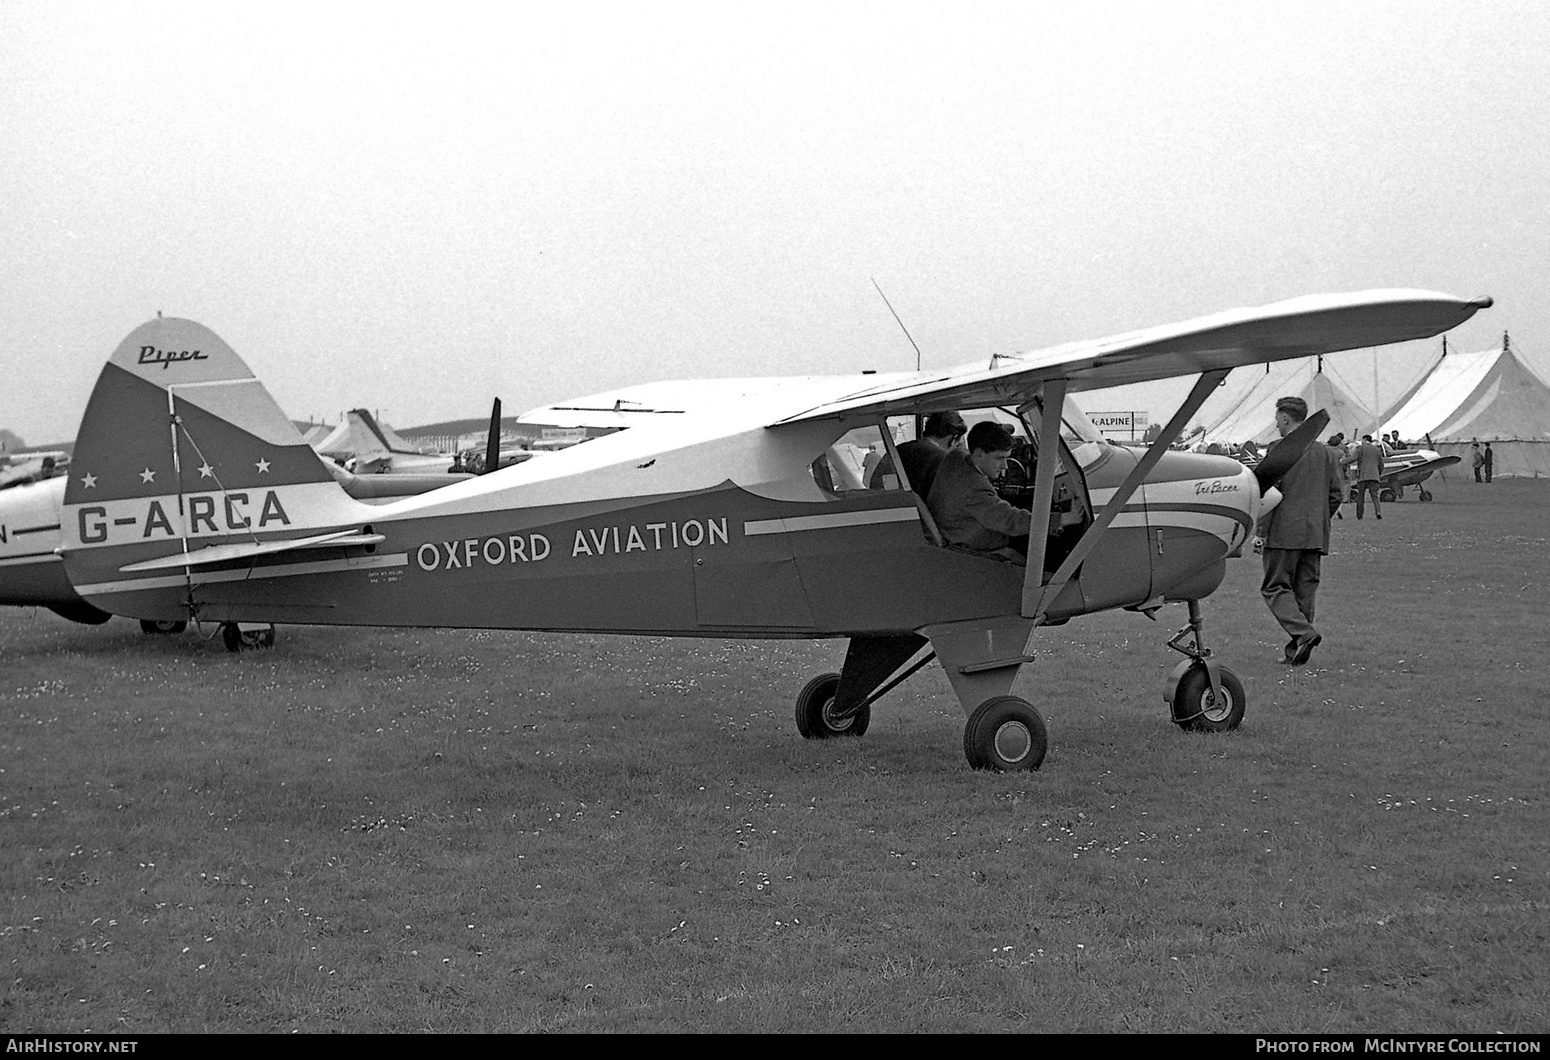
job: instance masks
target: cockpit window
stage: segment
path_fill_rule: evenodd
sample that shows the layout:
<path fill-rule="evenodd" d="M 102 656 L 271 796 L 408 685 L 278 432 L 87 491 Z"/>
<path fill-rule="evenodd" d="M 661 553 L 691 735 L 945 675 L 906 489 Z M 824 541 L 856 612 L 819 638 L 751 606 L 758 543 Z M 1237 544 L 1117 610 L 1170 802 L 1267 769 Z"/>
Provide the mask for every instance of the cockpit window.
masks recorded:
<path fill-rule="evenodd" d="M 904 487 L 881 428 L 875 424 L 851 429 L 813 462 L 812 471 L 815 483 L 828 495 L 835 496 L 862 490 L 900 490 Z"/>

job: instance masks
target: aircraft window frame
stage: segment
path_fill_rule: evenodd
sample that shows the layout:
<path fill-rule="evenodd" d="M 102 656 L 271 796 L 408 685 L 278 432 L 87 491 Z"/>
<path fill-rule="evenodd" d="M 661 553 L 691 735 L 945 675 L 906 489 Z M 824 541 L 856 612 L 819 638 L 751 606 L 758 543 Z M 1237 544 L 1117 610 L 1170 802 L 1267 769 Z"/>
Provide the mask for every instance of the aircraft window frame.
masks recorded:
<path fill-rule="evenodd" d="M 1063 431 L 1058 431 L 1056 439 L 1057 480 L 1062 473 L 1067 474 L 1078 510 L 1085 510 L 1088 521 L 1096 517 L 1083 467 L 1067 443 Z M 1016 417 L 1021 424 L 1029 439 L 1035 461 L 1041 459 L 1042 441 L 1033 423 L 1017 409 L 998 407 L 1001 411 Z M 1037 407 L 1042 412 L 1042 400 L 1038 399 L 1027 407 L 1031 410 Z M 1063 408 L 1062 425 L 1067 424 Z"/>
<path fill-rule="evenodd" d="M 849 497 L 863 497 L 878 493 L 906 492 L 910 490 L 892 435 L 891 429 L 885 419 L 861 421 L 852 426 L 813 459 L 810 469 L 814 482 L 828 501 L 844 500 Z M 852 486 L 845 480 L 851 476 L 850 462 L 841 454 L 839 447 L 844 443 L 859 449 L 861 445 L 855 441 L 847 443 L 845 439 L 859 434 L 864 438 L 867 431 L 880 435 L 887 457 L 893 461 L 895 484 L 891 486 L 885 484 L 874 489 L 868 485 L 863 456 L 860 472 L 854 475 L 859 484 Z M 866 446 L 868 450 L 877 443 L 867 438 Z"/>

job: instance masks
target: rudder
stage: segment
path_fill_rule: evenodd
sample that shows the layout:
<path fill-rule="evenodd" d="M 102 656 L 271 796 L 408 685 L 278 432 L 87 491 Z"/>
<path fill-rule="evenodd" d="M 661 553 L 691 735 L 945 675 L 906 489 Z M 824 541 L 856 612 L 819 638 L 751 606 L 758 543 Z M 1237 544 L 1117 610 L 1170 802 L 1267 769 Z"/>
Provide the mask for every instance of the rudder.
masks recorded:
<path fill-rule="evenodd" d="M 124 579 L 125 567 L 208 545 L 298 534 L 351 521 L 355 507 L 244 361 L 210 329 L 187 319 L 157 318 L 137 328 L 119 345 L 98 377 L 78 434 L 65 495 L 61 532 L 67 573 L 79 592 L 101 607 L 122 603 L 121 594 L 168 588 L 166 579 Z M 121 609 L 140 618 L 161 616 Z"/>

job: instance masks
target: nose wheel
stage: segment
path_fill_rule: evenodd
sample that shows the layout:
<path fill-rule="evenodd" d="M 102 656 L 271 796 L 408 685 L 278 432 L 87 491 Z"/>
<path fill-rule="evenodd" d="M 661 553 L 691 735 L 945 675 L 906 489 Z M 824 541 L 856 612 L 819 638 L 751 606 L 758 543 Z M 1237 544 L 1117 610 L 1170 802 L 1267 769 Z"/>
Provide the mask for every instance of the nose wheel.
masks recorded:
<path fill-rule="evenodd" d="M 1188 601 L 1190 623 L 1169 640 L 1167 646 L 1187 656 L 1171 673 L 1165 686 L 1163 698 L 1169 705 L 1173 722 L 1186 732 L 1222 732 L 1237 729 L 1243 720 L 1247 699 L 1242 683 L 1234 672 L 1211 659 L 1212 652 L 1203 642 L 1203 621 L 1199 601 Z"/>

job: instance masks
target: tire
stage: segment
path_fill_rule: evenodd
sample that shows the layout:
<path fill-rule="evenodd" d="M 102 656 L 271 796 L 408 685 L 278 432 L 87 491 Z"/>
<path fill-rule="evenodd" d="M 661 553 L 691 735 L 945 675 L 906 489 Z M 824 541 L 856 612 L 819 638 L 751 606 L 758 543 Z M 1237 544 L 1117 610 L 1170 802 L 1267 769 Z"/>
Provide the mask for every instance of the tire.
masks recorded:
<path fill-rule="evenodd" d="M 1424 502 L 1432 502 L 1434 498 L 1431 492 L 1423 488 L 1419 489 L 1419 501 Z"/>
<path fill-rule="evenodd" d="M 1186 732 L 1225 732 L 1238 728 L 1243 719 L 1246 707 L 1246 695 L 1242 684 L 1237 675 L 1225 667 L 1218 667 L 1219 683 L 1226 703 L 1216 704 L 1205 665 L 1195 665 L 1190 668 L 1179 681 L 1170 704 L 1175 722 Z"/>
<path fill-rule="evenodd" d="M 272 648 L 275 642 L 275 629 L 272 625 L 259 629 L 243 631 L 236 622 L 226 622 L 221 625 L 221 634 L 223 643 L 229 652 L 238 652 L 246 649 L 265 648 Z"/>
<path fill-rule="evenodd" d="M 1026 701 L 1014 696 L 1001 696 L 987 700 L 972 712 L 964 729 L 964 746 L 965 756 L 971 768 L 1004 772 L 1037 770 L 1044 760 L 1048 746 L 1048 735 L 1045 723 L 1038 711 Z"/>
<path fill-rule="evenodd" d="M 140 627 L 144 633 L 152 635 L 167 635 L 181 633 L 186 630 L 187 621 L 179 620 L 166 621 L 150 620 L 140 620 Z"/>
<path fill-rule="evenodd" d="M 840 681 L 840 674 L 826 673 L 816 677 L 805 686 L 796 700 L 795 717 L 798 730 L 803 737 L 809 739 L 825 739 L 846 736 L 861 736 L 866 732 L 870 719 L 870 704 L 846 717 L 837 719 L 831 711 Z"/>
<path fill-rule="evenodd" d="M 1351 486 L 1348 491 L 1348 500 L 1355 503 L 1358 499 L 1360 492 L 1357 486 Z"/>
<path fill-rule="evenodd" d="M 1380 502 L 1389 503 L 1395 502 L 1398 498 L 1398 493 L 1393 489 L 1385 488 L 1380 490 L 1379 497 Z"/>

